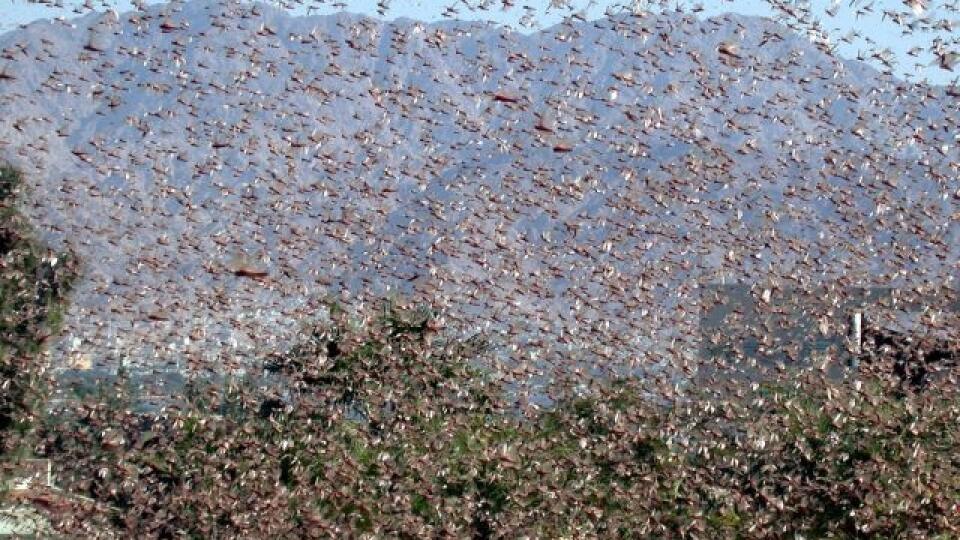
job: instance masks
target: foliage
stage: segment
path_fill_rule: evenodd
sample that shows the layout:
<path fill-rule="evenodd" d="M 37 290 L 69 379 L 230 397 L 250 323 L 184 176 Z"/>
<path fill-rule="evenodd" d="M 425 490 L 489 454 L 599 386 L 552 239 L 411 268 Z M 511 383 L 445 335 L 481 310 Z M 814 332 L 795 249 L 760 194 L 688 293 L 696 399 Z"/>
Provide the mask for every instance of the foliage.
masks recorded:
<path fill-rule="evenodd" d="M 190 404 L 152 416 L 134 414 L 120 402 L 109 406 L 91 401 L 51 425 L 44 443 L 48 455 L 58 462 L 64 486 L 111 506 L 114 511 L 68 515 L 60 525 L 69 532 L 81 521 L 94 522 L 122 537 L 321 537 L 340 536 L 439 537 L 646 537 L 650 538 L 913 537 L 956 536 L 960 530 L 960 475 L 957 389 L 944 379 L 925 392 L 894 392 L 897 383 L 867 373 L 861 381 L 832 381 L 806 374 L 778 383 L 734 385 L 729 391 L 682 396 L 665 403 L 651 400 L 649 389 L 632 380 L 597 383 L 585 390 L 570 381 L 551 390 L 557 401 L 545 410 L 520 409 L 504 401 L 510 390 L 478 368 L 486 352 L 481 344 L 450 339 L 429 312 L 388 307 L 357 325 L 340 312 L 333 323 L 306 330 L 300 345 L 266 363 L 269 370 L 285 379 L 288 395 L 250 383 L 198 389 Z"/>
<path fill-rule="evenodd" d="M 76 263 L 69 255 L 57 254 L 44 247 L 32 237 L 29 228 L 17 210 L 18 195 L 22 187 L 22 179 L 17 170 L 4 166 L 0 168 L 0 385 L 3 389 L 0 399 L 0 453 L 9 453 L 18 448 L 23 436 L 31 431 L 36 422 L 35 413 L 42 408 L 46 386 L 41 365 L 37 358 L 43 343 L 56 333 L 60 324 L 65 300 L 77 271 Z"/>

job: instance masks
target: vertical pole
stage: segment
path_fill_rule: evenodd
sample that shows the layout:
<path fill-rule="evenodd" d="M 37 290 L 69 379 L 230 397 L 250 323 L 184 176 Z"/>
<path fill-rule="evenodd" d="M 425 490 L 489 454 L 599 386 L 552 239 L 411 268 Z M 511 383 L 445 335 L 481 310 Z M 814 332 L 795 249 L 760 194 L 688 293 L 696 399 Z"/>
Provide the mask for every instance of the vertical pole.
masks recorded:
<path fill-rule="evenodd" d="M 862 311 L 855 311 L 851 316 L 849 336 L 851 352 L 856 355 L 862 354 Z"/>

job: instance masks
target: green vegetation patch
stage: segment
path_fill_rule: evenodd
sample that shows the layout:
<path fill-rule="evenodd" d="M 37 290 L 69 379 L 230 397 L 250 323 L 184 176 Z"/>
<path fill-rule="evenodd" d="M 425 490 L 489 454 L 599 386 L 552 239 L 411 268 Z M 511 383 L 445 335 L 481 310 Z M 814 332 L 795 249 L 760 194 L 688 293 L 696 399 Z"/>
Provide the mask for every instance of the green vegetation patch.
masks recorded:
<path fill-rule="evenodd" d="M 43 414 L 47 387 L 38 355 L 45 343 L 58 332 L 63 316 L 67 297 L 78 271 L 76 260 L 68 254 L 55 253 L 36 240 L 17 206 L 23 189 L 22 176 L 10 166 L 0 166 L 0 387 L 4 388 L 0 396 L 0 450 L 5 454 L 18 453 L 25 436 L 36 428 L 37 418 Z"/>

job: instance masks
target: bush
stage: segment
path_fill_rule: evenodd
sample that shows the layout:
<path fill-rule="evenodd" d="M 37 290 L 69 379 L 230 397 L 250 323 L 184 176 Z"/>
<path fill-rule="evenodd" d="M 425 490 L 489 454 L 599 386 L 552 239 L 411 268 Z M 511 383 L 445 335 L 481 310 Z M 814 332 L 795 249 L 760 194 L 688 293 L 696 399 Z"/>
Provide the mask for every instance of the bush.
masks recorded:
<path fill-rule="evenodd" d="M 11 454 L 20 448 L 23 437 L 35 427 L 37 414 L 41 413 L 47 386 L 43 376 L 43 367 L 37 358 L 41 347 L 59 328 L 66 299 L 77 270 L 75 261 L 69 255 L 57 254 L 42 246 L 32 236 L 29 228 L 17 210 L 18 196 L 22 183 L 20 174 L 10 167 L 0 166 L 0 386 L 3 390 L 0 397 L 0 454 Z"/>
<path fill-rule="evenodd" d="M 152 417 L 92 402 L 51 424 L 45 440 L 46 453 L 58 462 L 65 486 L 112 506 L 113 511 L 70 515 L 59 525 L 68 532 L 80 522 L 95 522 L 123 537 L 294 537 L 363 536 L 492 538 L 505 536 L 694 538 L 869 537 L 953 537 L 960 532 L 957 389 L 945 380 L 924 393 L 904 393 L 886 378 L 867 374 L 859 381 L 834 381 L 796 373 L 793 379 L 655 401 L 641 382 L 629 380 L 595 383 L 586 391 L 578 381 L 559 382 L 551 391 L 555 405 L 540 411 L 504 402 L 510 390 L 479 368 L 486 352 L 480 340 L 451 340 L 429 312 L 389 306 L 360 325 L 339 313 L 332 324 L 307 329 L 299 346 L 266 362 L 266 368 L 284 383 L 262 388 L 250 381 L 194 389 L 191 403 Z"/>

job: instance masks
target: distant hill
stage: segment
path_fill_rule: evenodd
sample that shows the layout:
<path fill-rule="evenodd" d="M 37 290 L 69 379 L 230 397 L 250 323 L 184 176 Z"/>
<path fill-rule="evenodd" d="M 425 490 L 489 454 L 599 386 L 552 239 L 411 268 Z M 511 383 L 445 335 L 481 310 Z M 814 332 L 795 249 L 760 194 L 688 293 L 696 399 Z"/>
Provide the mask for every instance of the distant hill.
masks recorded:
<path fill-rule="evenodd" d="M 698 354 L 700 283 L 770 283 L 801 287 L 924 287 L 952 293 L 960 259 L 957 97 L 941 87 L 911 86 L 854 61 L 839 60 L 770 20 L 732 15 L 705 21 L 679 14 L 619 17 L 556 26 L 528 36 L 480 23 L 384 22 L 352 15 L 294 17 L 265 5 L 195 1 L 152 6 L 145 12 L 89 16 L 64 23 L 37 23 L 0 37 L 0 153 L 38 182 L 25 212 L 53 245 L 69 244 L 90 267 L 67 316 L 65 337 L 53 350 L 69 364 L 112 370 L 123 361 L 142 368 L 223 371 L 261 349 L 281 345 L 327 293 L 370 299 L 395 294 L 432 303 L 465 333 L 503 331 L 546 346 L 546 357 L 508 349 L 515 366 L 537 369 L 589 359 L 597 368 L 634 369 L 690 361 Z"/>

